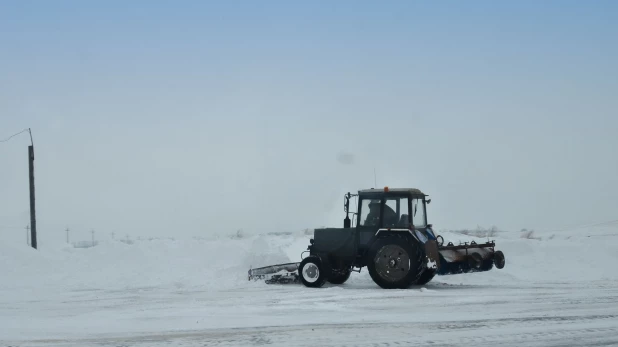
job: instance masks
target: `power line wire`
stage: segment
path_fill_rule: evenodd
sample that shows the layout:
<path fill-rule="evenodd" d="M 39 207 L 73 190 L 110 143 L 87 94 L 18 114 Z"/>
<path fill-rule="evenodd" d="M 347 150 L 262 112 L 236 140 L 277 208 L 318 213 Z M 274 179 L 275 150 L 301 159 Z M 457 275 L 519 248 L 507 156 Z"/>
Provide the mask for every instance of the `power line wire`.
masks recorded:
<path fill-rule="evenodd" d="M 22 133 L 26 132 L 30 130 L 31 129 L 27 128 L 23 130 L 15 134 L 14 134 L 7 138 L 3 140 L 0 140 L 0 142 L 6 142 L 10 140 L 12 138 Z"/>

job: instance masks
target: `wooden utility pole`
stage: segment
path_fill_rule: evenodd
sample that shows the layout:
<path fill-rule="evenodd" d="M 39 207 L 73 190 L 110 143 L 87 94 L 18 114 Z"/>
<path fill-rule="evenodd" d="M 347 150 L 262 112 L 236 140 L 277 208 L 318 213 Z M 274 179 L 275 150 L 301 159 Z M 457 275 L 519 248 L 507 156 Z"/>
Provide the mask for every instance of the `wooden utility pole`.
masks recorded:
<path fill-rule="evenodd" d="M 30 229 L 29 225 L 24 228 L 26 230 L 27 242 L 28 247 L 30 244 Z"/>
<path fill-rule="evenodd" d="M 34 171 L 34 149 L 31 131 L 29 130 L 31 140 L 31 144 L 28 148 L 29 168 L 30 207 L 30 215 L 31 237 L 31 246 L 36 249 L 37 249 L 36 221 L 35 204 L 35 194 Z"/>
<path fill-rule="evenodd" d="M 95 231 L 93 229 L 91 230 L 92 236 L 92 245 L 94 248 L 95 243 L 94 245 L 94 235 Z"/>
<path fill-rule="evenodd" d="M 66 241 L 68 245 L 69 242 L 69 229 L 67 226 L 66 231 Z"/>
<path fill-rule="evenodd" d="M 35 206 L 35 196 L 34 173 L 34 148 L 31 130 L 30 128 L 21 131 L 3 140 L 0 140 L 0 142 L 5 142 L 18 135 L 28 131 L 30 135 L 31 144 L 28 148 L 29 175 L 29 181 L 30 203 L 30 227 L 31 246 L 36 249 L 37 247 L 36 227 Z"/>

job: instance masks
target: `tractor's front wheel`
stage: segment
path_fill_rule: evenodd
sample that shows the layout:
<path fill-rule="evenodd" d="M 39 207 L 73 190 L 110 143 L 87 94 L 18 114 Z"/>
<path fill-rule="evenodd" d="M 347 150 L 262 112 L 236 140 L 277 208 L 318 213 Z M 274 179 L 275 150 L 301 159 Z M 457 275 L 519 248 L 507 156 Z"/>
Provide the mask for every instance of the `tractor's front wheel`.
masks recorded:
<path fill-rule="evenodd" d="M 422 271 L 422 260 L 423 252 L 417 242 L 402 235 L 394 234 L 390 234 L 379 238 L 370 247 L 368 254 L 367 265 L 370 276 L 376 284 L 385 289 L 404 289 L 409 287 L 417 281 Z"/>
<path fill-rule="evenodd" d="M 325 272 L 321 261 L 319 257 L 315 256 L 308 256 L 302 260 L 298 268 L 299 276 L 302 283 L 307 287 L 321 287 L 325 284 L 327 277 Z"/>

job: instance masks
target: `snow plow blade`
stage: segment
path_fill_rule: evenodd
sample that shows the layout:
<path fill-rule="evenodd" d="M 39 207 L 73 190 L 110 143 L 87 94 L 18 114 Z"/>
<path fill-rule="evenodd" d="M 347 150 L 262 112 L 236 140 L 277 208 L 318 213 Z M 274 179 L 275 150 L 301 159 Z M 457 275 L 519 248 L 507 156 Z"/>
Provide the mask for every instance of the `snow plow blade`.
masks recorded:
<path fill-rule="evenodd" d="M 248 280 L 265 280 L 265 283 L 270 284 L 276 284 L 299 283 L 298 270 L 299 262 L 291 263 L 280 264 L 251 269 L 248 272 Z"/>

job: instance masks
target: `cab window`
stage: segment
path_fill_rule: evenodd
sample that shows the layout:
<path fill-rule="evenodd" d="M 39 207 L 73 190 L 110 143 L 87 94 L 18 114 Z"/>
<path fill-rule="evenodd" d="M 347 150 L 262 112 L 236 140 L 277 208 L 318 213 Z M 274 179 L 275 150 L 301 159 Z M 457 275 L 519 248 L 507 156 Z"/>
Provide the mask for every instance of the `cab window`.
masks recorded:
<path fill-rule="evenodd" d="M 361 203 L 360 220 L 360 226 L 380 226 L 380 205 L 381 201 L 377 199 L 363 199 Z"/>
<path fill-rule="evenodd" d="M 411 220 L 409 214 L 409 199 L 406 197 L 387 197 L 384 202 L 384 210 L 382 216 L 380 209 L 382 200 L 378 199 L 364 199 L 361 201 L 360 216 L 360 221 L 359 226 L 366 226 L 390 228 L 410 228 Z"/>
<path fill-rule="evenodd" d="M 414 199 L 412 200 L 412 204 L 413 218 L 412 216 L 413 225 L 418 228 L 421 227 L 425 227 L 426 225 L 425 210 L 425 206 L 422 199 Z"/>
<path fill-rule="evenodd" d="M 410 224 L 408 209 L 408 197 L 394 197 L 392 198 L 387 198 L 385 203 L 384 216 L 384 227 L 391 228 L 408 228 Z"/>

